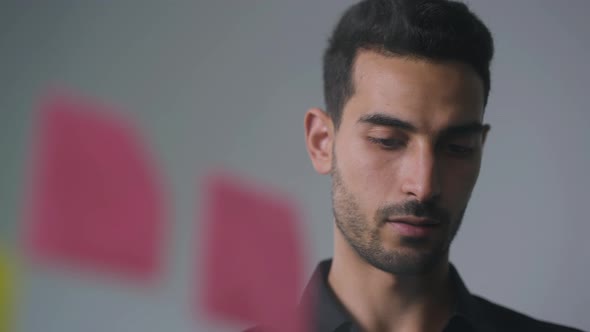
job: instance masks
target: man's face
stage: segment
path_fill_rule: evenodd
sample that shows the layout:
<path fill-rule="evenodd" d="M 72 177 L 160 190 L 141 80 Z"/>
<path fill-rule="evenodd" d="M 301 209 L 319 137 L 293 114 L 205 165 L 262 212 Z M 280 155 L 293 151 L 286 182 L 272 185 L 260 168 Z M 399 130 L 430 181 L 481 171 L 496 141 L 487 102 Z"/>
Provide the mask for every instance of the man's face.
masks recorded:
<path fill-rule="evenodd" d="M 483 109 L 483 90 L 481 81 L 475 72 L 466 65 L 448 62 L 441 63 L 383 55 L 370 51 L 361 51 L 356 59 L 353 74 L 354 93 L 344 107 L 340 125 L 334 132 L 330 172 L 333 180 L 332 197 L 337 230 L 351 247 L 366 261 L 379 269 L 396 274 L 424 273 L 447 257 L 449 246 L 458 229 L 479 172 L 483 146 L 488 126 L 482 125 Z"/>

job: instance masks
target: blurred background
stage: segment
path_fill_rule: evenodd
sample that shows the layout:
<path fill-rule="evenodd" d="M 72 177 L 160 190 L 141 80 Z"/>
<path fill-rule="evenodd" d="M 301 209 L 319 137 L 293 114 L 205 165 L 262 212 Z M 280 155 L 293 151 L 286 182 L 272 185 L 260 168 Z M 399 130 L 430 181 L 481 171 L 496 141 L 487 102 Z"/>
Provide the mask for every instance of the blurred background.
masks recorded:
<path fill-rule="evenodd" d="M 16 270 L 15 330 L 27 332 L 112 331 L 231 331 L 249 324 L 215 320 L 198 313 L 193 304 L 199 276 L 198 265 L 200 195 L 199 178 L 220 165 L 250 179 L 289 194 L 300 208 L 307 252 L 306 275 L 310 273 L 318 260 L 332 255 L 330 179 L 314 173 L 304 147 L 303 116 L 308 107 L 323 106 L 320 58 L 337 17 L 354 1 L 279 0 L 157 1 L 0 1 L 0 241 Z M 590 113 L 587 106 L 590 46 L 589 1 L 511 0 L 471 0 L 466 2 L 487 23 L 495 38 L 496 54 L 492 69 L 492 90 L 485 120 L 493 126 L 487 141 L 481 175 L 450 256 L 472 292 L 538 318 L 590 330 L 590 263 L 590 220 L 586 211 L 590 185 Z M 21 250 L 23 201 L 36 113 L 41 96 L 56 87 L 112 105 L 127 118 L 131 118 L 149 146 L 167 195 L 168 214 L 164 264 L 160 279 L 150 287 L 138 287 L 132 282 L 79 274 L 53 266 L 32 264 Z"/>

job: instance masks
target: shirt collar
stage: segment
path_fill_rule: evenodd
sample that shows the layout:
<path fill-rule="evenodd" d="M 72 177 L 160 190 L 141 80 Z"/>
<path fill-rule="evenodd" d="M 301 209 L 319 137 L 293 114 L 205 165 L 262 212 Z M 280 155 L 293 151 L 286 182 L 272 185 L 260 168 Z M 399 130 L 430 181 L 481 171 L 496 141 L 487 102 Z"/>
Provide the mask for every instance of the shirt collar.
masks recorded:
<path fill-rule="evenodd" d="M 332 260 L 324 260 L 318 264 L 310 280 L 303 293 L 302 302 L 311 306 L 311 325 L 314 331 L 338 331 L 338 329 L 342 329 L 347 325 L 352 325 L 352 319 L 344 307 L 337 298 L 328 283 L 327 277 L 331 266 Z"/>
<path fill-rule="evenodd" d="M 351 316 L 337 298 L 328 283 L 327 277 L 331 266 L 332 260 L 324 260 L 318 264 L 310 280 L 303 293 L 302 302 L 311 305 L 311 323 L 314 331 L 352 331 L 353 321 Z M 456 295 L 456 299 L 454 313 L 449 324 L 454 324 L 453 320 L 463 320 L 469 324 L 475 331 L 487 332 L 492 330 L 486 320 L 485 314 L 477 301 L 466 287 L 454 266 L 449 263 L 449 275 Z"/>
<path fill-rule="evenodd" d="M 453 315 L 451 319 L 462 319 L 469 323 L 474 329 L 476 331 L 488 332 L 493 330 L 487 320 L 485 312 L 477 300 L 468 290 L 454 265 L 449 263 L 449 275 L 455 292 L 456 298 Z"/>

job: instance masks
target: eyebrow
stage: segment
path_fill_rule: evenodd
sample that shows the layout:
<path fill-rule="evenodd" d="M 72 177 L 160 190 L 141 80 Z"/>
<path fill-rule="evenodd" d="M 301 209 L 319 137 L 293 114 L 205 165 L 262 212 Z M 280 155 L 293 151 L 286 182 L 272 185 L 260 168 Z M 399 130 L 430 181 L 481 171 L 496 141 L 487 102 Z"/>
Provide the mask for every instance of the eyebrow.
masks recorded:
<path fill-rule="evenodd" d="M 362 123 L 396 128 L 411 132 L 417 132 L 418 130 L 416 126 L 411 123 L 389 115 L 381 113 L 374 113 L 361 116 L 357 122 L 358 123 Z M 441 132 L 441 136 L 467 135 L 481 133 L 486 129 L 487 125 L 475 121 L 470 123 L 455 125 L 446 128 Z"/>
<path fill-rule="evenodd" d="M 417 130 L 416 126 L 406 121 L 396 118 L 392 116 L 380 113 L 373 113 L 371 114 L 367 114 L 360 117 L 357 123 L 362 123 L 375 125 L 380 126 L 384 126 L 402 129 L 407 131 L 416 132 Z"/>
<path fill-rule="evenodd" d="M 441 132 L 441 136 L 462 136 L 474 134 L 478 134 L 484 132 L 488 126 L 483 124 L 479 122 L 472 122 L 470 123 L 464 124 L 451 126 L 445 129 Z"/>

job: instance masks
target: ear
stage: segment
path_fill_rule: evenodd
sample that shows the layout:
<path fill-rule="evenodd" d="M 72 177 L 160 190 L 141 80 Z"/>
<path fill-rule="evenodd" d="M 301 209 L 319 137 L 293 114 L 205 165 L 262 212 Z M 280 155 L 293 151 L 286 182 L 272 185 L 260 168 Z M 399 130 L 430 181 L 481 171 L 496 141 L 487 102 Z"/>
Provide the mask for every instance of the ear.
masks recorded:
<path fill-rule="evenodd" d="M 312 108 L 306 112 L 304 120 L 306 143 L 306 147 L 315 170 L 320 174 L 329 174 L 332 167 L 332 150 L 334 139 L 334 130 L 333 123 L 329 115 L 320 109 L 316 108 Z"/>
<path fill-rule="evenodd" d="M 484 126 L 484 130 L 482 132 L 482 146 L 484 146 L 486 141 L 487 137 L 488 134 L 491 129 L 491 126 L 489 124 L 485 124 Z"/>

